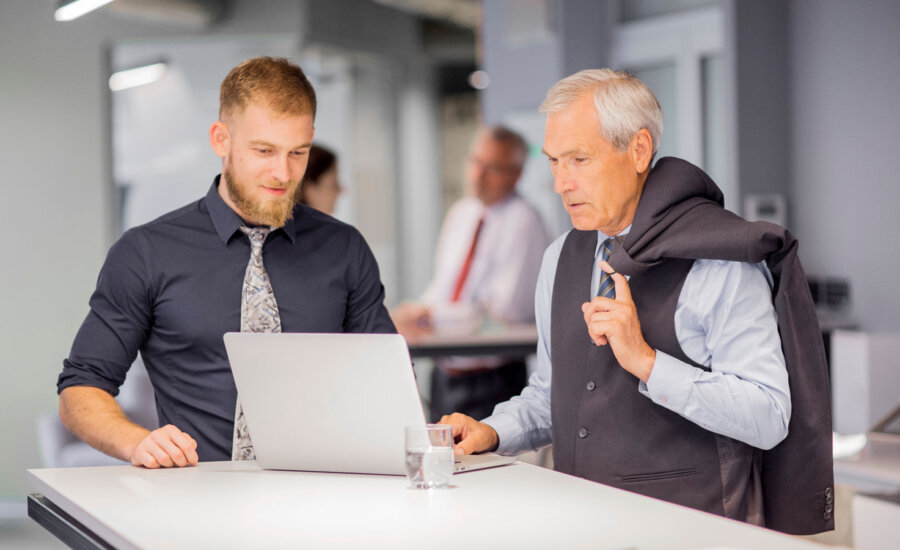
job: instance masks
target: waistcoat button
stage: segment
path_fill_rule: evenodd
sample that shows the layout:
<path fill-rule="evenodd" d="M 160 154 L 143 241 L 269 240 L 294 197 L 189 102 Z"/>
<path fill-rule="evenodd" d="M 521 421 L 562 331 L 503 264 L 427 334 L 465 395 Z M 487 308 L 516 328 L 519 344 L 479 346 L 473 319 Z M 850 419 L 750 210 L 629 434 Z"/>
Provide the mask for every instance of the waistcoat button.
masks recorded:
<path fill-rule="evenodd" d="M 586 386 L 586 388 L 588 391 L 592 391 L 595 389 L 596 385 L 594 381 L 589 381 Z"/>
<path fill-rule="evenodd" d="M 586 428 L 583 427 L 578 430 L 578 436 L 583 439 L 587 437 L 588 436 L 588 432 Z"/>

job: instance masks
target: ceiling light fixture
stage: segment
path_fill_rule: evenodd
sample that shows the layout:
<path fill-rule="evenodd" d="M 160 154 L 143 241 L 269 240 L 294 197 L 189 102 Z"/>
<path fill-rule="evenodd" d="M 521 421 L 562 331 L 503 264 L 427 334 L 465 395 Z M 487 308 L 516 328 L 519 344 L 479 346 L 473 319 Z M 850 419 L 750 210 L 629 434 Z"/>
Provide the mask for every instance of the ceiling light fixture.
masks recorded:
<path fill-rule="evenodd" d="M 487 88 L 490 84 L 490 78 L 487 72 L 480 70 L 476 70 L 471 73 L 468 77 L 468 82 L 471 87 L 477 90 L 483 90 Z"/>
<path fill-rule="evenodd" d="M 62 2 L 59 8 L 55 11 L 54 15 L 55 21 L 71 21 L 105 5 L 114 0 L 70 0 Z"/>
<path fill-rule="evenodd" d="M 113 73 L 109 79 L 109 88 L 113 91 L 119 91 L 151 83 L 160 79 L 165 72 L 167 67 L 166 63 L 161 61 L 156 63 L 120 71 Z"/>

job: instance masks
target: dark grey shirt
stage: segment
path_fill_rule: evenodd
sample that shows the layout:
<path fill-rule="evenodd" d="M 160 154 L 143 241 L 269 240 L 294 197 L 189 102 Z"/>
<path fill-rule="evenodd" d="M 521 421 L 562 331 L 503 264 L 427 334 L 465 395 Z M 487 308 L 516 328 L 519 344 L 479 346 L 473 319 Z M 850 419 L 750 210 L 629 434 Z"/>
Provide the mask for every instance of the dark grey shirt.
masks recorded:
<path fill-rule="evenodd" d="M 58 391 L 71 386 L 97 386 L 115 396 L 138 352 L 142 357 L 155 390 L 157 409 L 161 425 L 172 423 L 196 439 L 200 461 L 230 459 L 236 390 L 223 342 L 223 333 L 240 330 L 240 309 L 243 278 L 250 255 L 249 239 L 238 229 L 244 222 L 217 194 L 218 176 L 205 198 L 128 231 L 111 247 L 90 301 L 90 310 L 76 337 L 58 381 Z M 375 258 L 358 230 L 306 206 L 298 205 L 291 220 L 268 236 L 263 249 L 263 261 L 273 286 L 284 332 L 396 332 L 383 303 L 384 292 Z"/>

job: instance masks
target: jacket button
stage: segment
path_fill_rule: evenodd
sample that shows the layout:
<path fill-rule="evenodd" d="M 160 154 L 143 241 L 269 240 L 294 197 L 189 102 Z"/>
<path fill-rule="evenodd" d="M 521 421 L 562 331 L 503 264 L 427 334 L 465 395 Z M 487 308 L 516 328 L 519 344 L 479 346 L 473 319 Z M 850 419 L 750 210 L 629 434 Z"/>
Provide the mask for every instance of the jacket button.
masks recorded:
<path fill-rule="evenodd" d="M 586 386 L 587 391 L 592 391 L 595 389 L 596 385 L 594 381 L 589 381 Z"/>
<path fill-rule="evenodd" d="M 826 504 L 832 504 L 833 502 L 833 496 L 831 495 L 827 495 L 825 499 Z"/>
<path fill-rule="evenodd" d="M 826 520 L 826 521 L 831 519 L 831 513 L 826 511 L 823 515 L 823 519 Z"/>
<path fill-rule="evenodd" d="M 831 487 L 826 487 L 825 492 L 826 497 L 831 496 L 833 495 L 833 491 Z"/>
<path fill-rule="evenodd" d="M 833 511 L 833 507 L 832 504 L 827 504 L 825 507 L 825 513 L 829 514 Z"/>
<path fill-rule="evenodd" d="M 583 439 L 587 437 L 588 436 L 588 432 L 586 428 L 583 427 L 578 430 L 578 434 L 579 438 Z"/>

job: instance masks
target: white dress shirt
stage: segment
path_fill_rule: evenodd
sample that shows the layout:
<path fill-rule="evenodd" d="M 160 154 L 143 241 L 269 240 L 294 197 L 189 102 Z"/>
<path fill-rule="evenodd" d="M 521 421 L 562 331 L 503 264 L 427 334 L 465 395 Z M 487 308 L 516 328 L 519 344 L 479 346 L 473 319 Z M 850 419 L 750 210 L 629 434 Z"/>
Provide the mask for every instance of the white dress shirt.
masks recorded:
<path fill-rule="evenodd" d="M 659 351 L 647 384 L 635 379 L 635 389 L 657 404 L 675 412 L 708 430 L 767 450 L 786 438 L 791 411 L 788 377 L 771 296 L 771 275 L 765 265 L 717 260 L 696 260 L 686 279 L 677 303 L 674 322 L 679 345 L 690 359 L 711 369 L 709 373 Z M 484 421 L 497 431 L 500 440 L 498 453 L 511 454 L 551 444 L 550 388 L 551 384 L 551 315 L 552 293 L 558 261 L 566 234 L 553 241 L 544 254 L 535 296 L 538 335 L 537 366 L 522 394 L 496 406 L 492 415 Z M 585 301 L 589 301 L 597 291 L 601 270 L 596 264 L 600 257 L 600 245 L 607 237 L 600 232 L 590 290 L 585 288 Z"/>
<path fill-rule="evenodd" d="M 452 206 L 443 223 L 436 253 L 433 279 L 424 293 L 422 301 L 430 306 L 435 321 L 441 317 L 441 310 L 452 308 L 451 299 L 480 219 L 484 221 L 470 269 L 459 299 L 460 304 L 472 306 L 469 310 L 477 317 L 486 315 L 489 320 L 511 324 L 534 322 L 534 294 L 543 252 L 549 240 L 541 218 L 535 209 L 515 192 L 505 199 L 486 208 L 477 198 L 463 198 Z"/>

